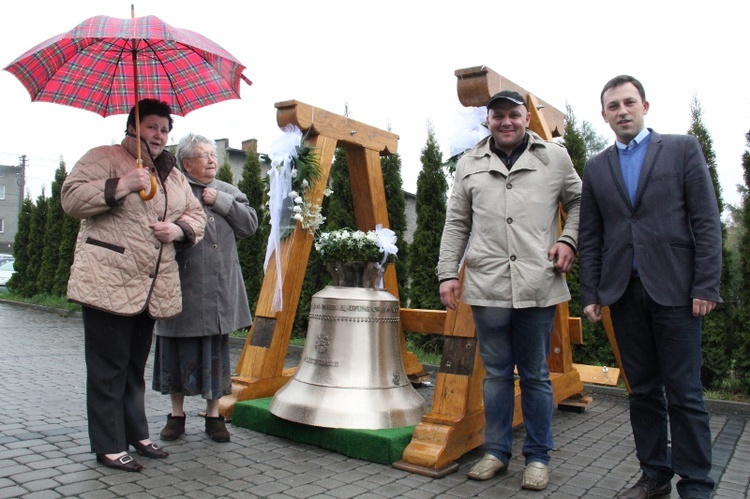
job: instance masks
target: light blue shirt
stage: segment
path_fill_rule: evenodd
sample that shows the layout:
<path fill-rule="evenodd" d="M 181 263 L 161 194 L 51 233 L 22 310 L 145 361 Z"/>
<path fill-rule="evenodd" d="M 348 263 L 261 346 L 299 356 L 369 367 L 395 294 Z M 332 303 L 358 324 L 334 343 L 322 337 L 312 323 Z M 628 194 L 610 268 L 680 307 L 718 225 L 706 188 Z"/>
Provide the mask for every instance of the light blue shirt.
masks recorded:
<path fill-rule="evenodd" d="M 640 174 L 642 169 L 651 132 L 645 127 L 628 145 L 624 144 L 618 141 L 616 143 L 622 172 L 631 202 L 634 204 L 636 191 Z"/>
<path fill-rule="evenodd" d="M 623 175 L 630 200 L 632 204 L 635 204 L 635 196 L 639 178 L 650 139 L 650 130 L 644 128 L 630 143 L 626 145 L 616 140 L 616 145 Z M 637 263 L 634 255 L 632 265 L 633 272 L 637 274 Z"/>

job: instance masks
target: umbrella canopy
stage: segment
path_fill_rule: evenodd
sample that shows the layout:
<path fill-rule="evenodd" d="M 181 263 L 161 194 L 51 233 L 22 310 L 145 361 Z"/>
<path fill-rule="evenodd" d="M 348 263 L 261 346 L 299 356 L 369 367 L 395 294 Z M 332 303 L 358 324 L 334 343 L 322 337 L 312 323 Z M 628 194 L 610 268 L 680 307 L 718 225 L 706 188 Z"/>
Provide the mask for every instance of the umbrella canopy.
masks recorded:
<path fill-rule="evenodd" d="M 56 103 L 92 111 L 104 117 L 117 114 L 126 114 L 135 106 L 137 145 L 137 167 L 142 167 L 138 103 L 142 96 L 168 102 L 173 114 L 183 116 L 196 109 L 224 100 L 240 98 L 240 79 L 251 85 L 251 81 L 241 74 L 246 67 L 216 43 L 192 31 L 173 27 L 154 16 L 124 19 L 101 16 L 95 16 L 84 21 L 68 32 L 57 35 L 34 47 L 4 68 L 20 80 L 31 96 L 32 101 Z M 140 191 L 141 198 L 148 201 L 156 194 L 157 181 L 152 175 L 150 192 Z"/>
<path fill-rule="evenodd" d="M 128 113 L 140 98 L 148 97 L 168 102 L 174 114 L 183 116 L 196 109 L 224 100 L 240 98 L 240 80 L 252 84 L 241 72 L 246 68 L 221 46 L 193 31 L 173 27 L 154 16 L 123 19 L 97 15 L 84 21 L 71 30 L 48 39 L 28 51 L 4 68 L 18 78 L 27 89 L 33 101 L 57 103 L 88 110 L 104 116 Z"/>

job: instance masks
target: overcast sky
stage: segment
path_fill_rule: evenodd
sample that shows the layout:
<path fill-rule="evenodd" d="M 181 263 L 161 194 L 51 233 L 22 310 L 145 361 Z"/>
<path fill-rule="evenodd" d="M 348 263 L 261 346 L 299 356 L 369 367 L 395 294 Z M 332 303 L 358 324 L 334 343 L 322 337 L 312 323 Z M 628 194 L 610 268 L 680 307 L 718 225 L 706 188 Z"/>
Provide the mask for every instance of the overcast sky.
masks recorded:
<path fill-rule="evenodd" d="M 170 143 L 193 131 L 215 139 L 228 137 L 230 147 L 240 148 L 243 139 L 256 138 L 262 153 L 279 134 L 274 103 L 294 99 L 342 115 L 347 105 L 352 119 L 398 134 L 405 190 L 415 192 L 421 152 L 430 122 L 446 158 L 459 108 L 454 71 L 483 64 L 559 109 L 571 104 L 579 123 L 589 120 L 610 143 L 614 137 L 601 118 L 599 96 L 603 84 L 616 74 L 631 74 L 643 82 L 651 106 L 645 124 L 662 133 L 685 133 L 690 124 L 689 108 L 695 94 L 704 110 L 704 121 L 713 139 L 725 202 L 737 203 L 736 185 L 742 182 L 741 157 L 746 148 L 745 135 L 750 129 L 750 71 L 748 63 L 750 4 L 745 1 L 556 1 L 512 2 L 463 0 L 458 2 L 411 0 L 369 2 L 345 1 L 294 1 L 92 0 L 4 2 L 0 26 L 0 68 L 7 65 L 32 46 L 97 14 L 128 19 L 134 2 L 136 16 L 155 15 L 171 25 L 199 32 L 222 46 L 248 67 L 244 73 L 254 84 L 241 86 L 241 99 L 219 103 L 176 118 Z M 90 112 L 47 103 L 32 103 L 23 85 L 7 71 L 0 71 L 0 164 L 18 164 L 20 155 L 27 155 L 27 180 L 31 196 L 38 196 L 44 184 L 47 192 L 61 156 L 70 170 L 79 157 L 96 145 L 119 143 L 124 131 L 126 115 L 103 118 Z"/>

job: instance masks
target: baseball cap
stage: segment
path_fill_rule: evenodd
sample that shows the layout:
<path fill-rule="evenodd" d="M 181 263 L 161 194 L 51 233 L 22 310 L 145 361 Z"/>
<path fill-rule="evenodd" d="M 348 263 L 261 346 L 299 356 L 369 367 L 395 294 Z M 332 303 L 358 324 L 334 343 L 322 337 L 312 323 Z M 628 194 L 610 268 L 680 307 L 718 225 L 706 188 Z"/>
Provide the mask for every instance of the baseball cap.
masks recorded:
<path fill-rule="evenodd" d="M 486 106 L 488 109 L 494 104 L 501 100 L 507 100 L 517 105 L 523 105 L 528 108 L 527 104 L 525 100 L 522 95 L 517 92 L 508 90 L 504 90 L 493 95 L 490 99 Z"/>

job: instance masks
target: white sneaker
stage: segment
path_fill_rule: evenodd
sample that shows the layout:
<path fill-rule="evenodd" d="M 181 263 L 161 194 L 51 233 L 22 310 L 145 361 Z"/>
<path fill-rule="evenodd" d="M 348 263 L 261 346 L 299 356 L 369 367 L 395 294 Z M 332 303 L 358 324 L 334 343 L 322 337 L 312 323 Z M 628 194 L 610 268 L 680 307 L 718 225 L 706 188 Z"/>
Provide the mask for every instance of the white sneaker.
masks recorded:
<path fill-rule="evenodd" d="M 528 464 L 524 471 L 522 482 L 522 489 L 541 491 L 547 487 L 549 479 L 548 472 L 548 468 L 544 463 L 534 461 Z"/>
<path fill-rule="evenodd" d="M 496 457 L 490 454 L 485 454 L 483 458 L 474 465 L 467 475 L 469 479 L 480 480 L 487 480 L 491 478 L 496 474 L 506 470 L 508 465 Z"/>

